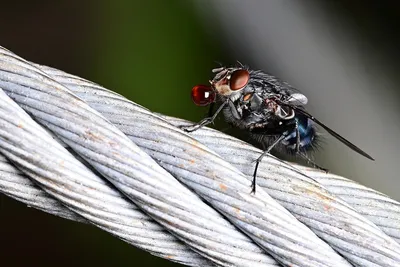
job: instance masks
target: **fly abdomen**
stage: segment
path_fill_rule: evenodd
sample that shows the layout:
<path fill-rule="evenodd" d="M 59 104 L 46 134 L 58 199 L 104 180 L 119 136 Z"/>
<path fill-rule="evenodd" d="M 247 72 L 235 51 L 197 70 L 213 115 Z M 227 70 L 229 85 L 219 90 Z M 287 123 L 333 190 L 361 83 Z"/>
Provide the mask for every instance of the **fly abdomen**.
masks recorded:
<path fill-rule="evenodd" d="M 312 149 L 315 144 L 316 130 L 314 122 L 305 116 L 301 114 L 296 114 L 294 120 L 296 121 L 300 138 L 299 139 L 299 151 L 306 151 Z M 297 142 L 296 129 L 294 128 L 287 137 L 283 139 L 281 143 L 291 152 L 296 152 L 296 144 Z"/>

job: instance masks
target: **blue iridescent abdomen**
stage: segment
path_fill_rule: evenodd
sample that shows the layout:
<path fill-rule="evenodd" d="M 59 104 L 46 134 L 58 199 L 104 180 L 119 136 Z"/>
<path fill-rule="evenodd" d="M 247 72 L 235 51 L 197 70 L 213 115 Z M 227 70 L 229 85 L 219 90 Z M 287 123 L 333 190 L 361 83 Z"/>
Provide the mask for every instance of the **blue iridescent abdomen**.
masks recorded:
<path fill-rule="evenodd" d="M 297 113 L 294 119 L 297 122 L 300 136 L 300 143 L 299 147 L 301 151 L 305 151 L 311 149 L 314 143 L 315 138 L 316 136 L 316 132 L 314 122 L 308 118 L 303 115 L 298 115 Z M 282 142 L 282 144 L 288 148 L 290 150 L 295 150 L 296 148 L 296 131 L 294 128 L 289 134 Z"/>

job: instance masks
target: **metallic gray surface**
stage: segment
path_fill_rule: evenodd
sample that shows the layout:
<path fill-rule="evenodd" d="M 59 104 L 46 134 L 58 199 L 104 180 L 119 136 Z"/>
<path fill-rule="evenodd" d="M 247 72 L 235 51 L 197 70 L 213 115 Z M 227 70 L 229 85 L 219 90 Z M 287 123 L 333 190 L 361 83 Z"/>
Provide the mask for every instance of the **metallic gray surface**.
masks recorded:
<path fill-rule="evenodd" d="M 41 123 L 54 132 L 70 147 L 78 153 L 143 210 L 167 229 L 193 249 L 215 262 L 224 266 L 277 266 L 276 261 L 250 240 L 247 236 L 240 232 L 217 212 L 206 204 L 197 196 L 181 184 L 98 113 L 90 108 L 80 99 L 42 72 L 3 48 L 0 58 L 0 87 L 6 92 Z M 33 146 L 34 152 L 41 151 L 41 156 L 49 161 L 58 157 L 50 153 L 56 150 L 48 145 L 52 143 L 46 142 L 28 142 Z M 40 177 L 34 176 L 30 168 L 36 167 L 26 162 L 22 170 L 37 182 Z M 80 205 L 63 196 L 56 195 L 66 205 Z M 69 193 L 70 186 L 56 189 L 65 190 L 65 194 Z M 174 245 L 165 246 L 165 251 L 170 252 Z M 190 263 L 192 255 L 182 257 Z M 74 176 L 60 178 L 60 184 L 66 178 L 75 179 Z M 11 111 L 7 117 L 4 113 L 3 117 L 14 118 Z M 96 220 L 96 216 L 86 216 L 87 219 Z M 52 172 L 56 172 L 59 165 L 53 166 Z M 163 255 L 174 260 L 174 255 Z M 56 188 L 52 188 L 46 191 L 52 193 Z M 50 168 L 42 163 L 42 168 Z M 42 145 L 38 149 L 33 145 Z M 40 150 L 46 148 L 46 153 Z M 91 188 L 98 187 L 92 184 Z M 13 162 L 18 159 L 14 157 Z M 52 178 L 57 180 L 58 176 Z"/>
<path fill-rule="evenodd" d="M 260 164 L 257 179 L 257 184 L 311 229 L 340 253 L 350 260 L 354 265 L 363 266 L 372 266 L 376 264 L 383 266 L 399 265 L 398 259 L 390 261 L 391 256 L 387 253 L 388 249 L 395 253 L 397 245 L 386 245 L 393 244 L 393 240 L 397 241 L 400 233 L 400 207 L 399 203 L 376 191 L 365 187 L 343 177 L 298 165 L 290 164 L 307 176 L 286 169 L 291 166 L 268 156 Z M 254 163 L 262 151 L 242 141 L 215 130 L 206 127 L 192 133 L 195 138 L 215 151 L 230 163 L 236 166 L 251 179 L 254 171 Z M 168 121 L 175 125 L 186 125 L 191 123 L 180 119 L 164 116 Z M 377 231 L 376 224 L 383 232 Z M 350 248 L 354 253 L 346 253 Z M 369 261 L 364 260 L 372 255 Z"/>
<path fill-rule="evenodd" d="M 289 170 L 279 162 L 270 158 L 262 163 L 259 175 L 258 184 L 263 188 L 275 199 L 341 254 L 346 256 L 353 264 L 361 266 L 371 266 L 378 264 L 385 266 L 390 266 L 398 264 L 399 260 L 396 252 L 398 245 L 390 238 L 381 231 L 370 221 L 360 215 L 341 199 L 332 194 L 311 178 Z M 253 163 L 261 152 L 239 140 L 219 132 L 206 128 L 193 132 L 194 137 L 220 155 L 230 163 L 251 178 L 253 170 Z M 78 88 L 71 75 L 68 79 L 64 74 L 58 74 L 57 70 L 48 69 L 49 73 L 59 81 L 64 84 L 102 113 L 140 146 L 142 141 L 136 137 L 131 125 L 140 126 L 140 122 L 145 120 L 139 120 L 137 116 L 133 116 L 134 111 L 130 110 L 128 106 L 121 110 L 110 112 L 106 111 L 107 107 L 101 104 L 103 100 L 116 107 L 120 106 L 125 100 L 110 96 L 103 95 L 101 101 L 94 93 L 89 90 L 92 85 L 96 90 L 98 85 L 85 84 L 86 89 Z M 362 211 L 381 226 L 385 226 L 377 216 L 370 216 L 376 202 L 365 206 Z M 386 224 L 395 225 L 398 219 L 393 209 L 398 209 L 396 202 L 386 197 L 393 205 L 387 209 L 394 217 L 391 222 L 385 220 Z M 323 177 L 327 174 L 310 169 L 311 177 Z M 177 119 L 164 117 L 175 125 L 184 125 L 184 121 Z M 393 227 L 382 227 L 386 233 L 397 236 Z M 354 195 L 354 199 L 360 201 L 361 195 Z M 364 198 L 370 201 L 370 197 L 364 193 Z M 357 253 L 348 253 L 348 250 L 357 251 Z M 372 259 L 365 261 L 369 256 L 373 255 Z M 149 147 L 150 155 L 154 149 Z M 336 177 L 330 173 L 327 177 Z M 171 140 L 170 136 L 164 140 Z M 152 153 L 155 158 L 160 157 Z M 307 169 L 300 166 L 303 170 Z"/>
<path fill-rule="evenodd" d="M 21 170 L 27 177 L 1 158 L 0 187 L 2 192 L 21 201 L 50 213 L 71 219 L 83 221 L 78 214 L 100 228 L 138 247 L 158 256 L 193 266 L 210 266 L 212 264 L 196 253 L 190 250 L 130 202 L 119 192 L 73 157 L 68 151 L 59 144 L 37 124 L 1 90 L 0 95 L 0 151 Z M 27 176 L 31 177 L 44 191 L 40 190 Z M 73 213 L 66 211 L 60 203 L 69 208 Z"/>
<path fill-rule="evenodd" d="M 300 230 L 307 231 L 301 235 L 308 234 L 308 229 L 303 225 L 290 222 L 294 217 L 285 217 L 290 215 L 260 189 L 256 195 L 258 201 L 267 202 L 264 204 L 255 202 L 247 203 L 240 198 L 247 195 L 249 200 L 255 196 L 249 194 L 250 182 L 245 179 L 231 181 L 235 174 L 220 174 L 215 170 L 228 172 L 232 167 L 210 154 L 206 160 L 200 163 L 202 154 L 194 154 L 193 159 L 189 157 L 193 149 L 193 141 L 182 137 L 179 130 L 173 128 L 162 119 L 118 95 L 92 83 L 56 70 L 42 66 L 42 70 L 49 74 L 59 82 L 65 85 L 77 95 L 84 100 L 92 107 L 103 114 L 130 138 L 147 152 L 159 161 L 161 166 L 172 172 L 177 178 L 182 177 L 182 181 L 194 189 L 205 199 L 215 205 L 230 219 L 237 220 L 236 225 L 250 232 L 257 237 L 258 233 L 265 235 L 264 239 L 272 238 L 271 244 L 266 245 L 263 239 L 255 238 L 256 242 L 268 247 L 269 252 L 274 251 L 284 254 L 286 258 L 277 258 L 282 262 L 289 265 L 304 266 L 326 264 L 332 264 L 336 266 L 347 263 L 336 257 L 334 264 L 327 262 L 333 260 L 329 255 L 330 251 L 325 252 L 329 260 L 327 261 L 317 253 L 313 252 L 305 257 L 301 256 L 303 252 L 290 249 L 280 250 L 281 246 L 290 246 L 290 242 L 283 240 L 288 238 L 285 228 L 294 227 L 288 232 Z M 268 236 L 259 230 L 267 226 L 275 236 Z M 303 238 L 295 235 L 289 236 L 299 244 L 304 244 Z M 270 214 L 261 213 L 266 207 L 270 213 L 275 215 L 277 219 L 271 218 Z M 269 225 L 264 226 L 258 217 L 262 217 Z M 189 170 L 195 174 L 195 179 L 187 175 Z M 255 228 L 246 220 L 250 219 L 259 229 Z M 222 179 L 223 183 L 215 184 L 213 180 Z M 323 246 L 318 248 L 327 249 L 325 244 L 318 242 Z M 234 190 L 239 190 L 243 192 L 238 195 Z M 108 105 L 114 106 L 113 110 L 109 110 Z M 212 182 L 208 181 L 210 173 L 212 177 Z M 306 246 L 310 245 L 312 241 L 306 241 Z M 207 176 L 200 176 L 203 171 Z M 208 152 L 205 147 L 203 153 Z M 194 180 L 187 181 L 187 177 Z M 277 242 L 286 242 L 281 245 Z M 157 145 L 162 142 L 162 147 Z M 271 254 L 277 257 L 281 255 Z M 206 186 L 200 184 L 205 182 Z M 171 153 L 173 158 L 169 157 Z"/>

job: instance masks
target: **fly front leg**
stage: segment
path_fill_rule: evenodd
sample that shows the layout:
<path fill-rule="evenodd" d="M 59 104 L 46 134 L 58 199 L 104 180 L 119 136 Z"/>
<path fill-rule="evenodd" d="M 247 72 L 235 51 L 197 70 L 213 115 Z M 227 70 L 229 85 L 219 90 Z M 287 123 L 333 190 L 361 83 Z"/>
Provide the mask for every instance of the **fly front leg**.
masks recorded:
<path fill-rule="evenodd" d="M 208 113 L 208 117 L 212 117 L 214 108 L 215 106 L 215 102 L 212 102 L 210 105 Z"/>
<path fill-rule="evenodd" d="M 284 139 L 287 137 L 287 133 L 284 133 L 275 140 L 258 158 L 257 157 L 255 169 L 253 175 L 253 179 L 251 187 L 252 187 L 251 193 L 254 193 L 255 195 L 256 189 L 256 181 L 257 173 L 259 165 L 263 158 L 265 156 L 270 153 L 271 150 Z"/>
<path fill-rule="evenodd" d="M 189 126 L 185 126 L 179 127 L 182 129 L 187 132 L 192 132 L 197 130 L 201 128 L 214 122 L 215 119 L 222 110 L 227 104 L 229 100 L 230 99 L 228 99 L 220 105 L 220 106 L 217 110 L 212 116 L 204 118 L 199 122 L 193 125 Z"/>

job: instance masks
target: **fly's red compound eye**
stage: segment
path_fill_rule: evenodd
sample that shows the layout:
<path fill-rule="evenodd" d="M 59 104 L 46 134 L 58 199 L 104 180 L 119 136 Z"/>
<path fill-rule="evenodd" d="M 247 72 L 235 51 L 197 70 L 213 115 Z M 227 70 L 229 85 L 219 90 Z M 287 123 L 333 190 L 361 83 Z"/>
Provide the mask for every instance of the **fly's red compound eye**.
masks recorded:
<path fill-rule="evenodd" d="M 206 106 L 210 104 L 215 101 L 215 93 L 211 87 L 209 86 L 201 85 L 197 85 L 192 88 L 191 96 L 194 103 L 199 106 Z"/>
<path fill-rule="evenodd" d="M 233 72 L 230 77 L 230 88 L 232 91 L 236 91 L 241 89 L 245 87 L 247 84 L 250 78 L 250 75 L 248 71 L 243 69 L 241 69 Z"/>

